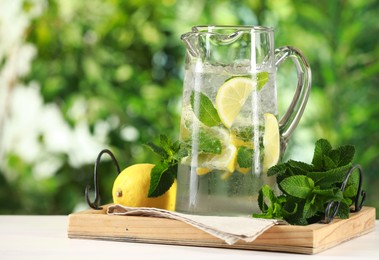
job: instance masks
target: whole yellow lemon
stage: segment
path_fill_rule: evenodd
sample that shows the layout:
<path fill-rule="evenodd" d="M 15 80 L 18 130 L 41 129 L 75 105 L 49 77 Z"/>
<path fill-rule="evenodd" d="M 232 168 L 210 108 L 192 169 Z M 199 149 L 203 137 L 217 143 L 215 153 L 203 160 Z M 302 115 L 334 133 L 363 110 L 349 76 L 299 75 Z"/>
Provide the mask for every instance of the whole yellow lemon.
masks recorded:
<path fill-rule="evenodd" d="M 124 169 L 114 181 L 112 192 L 113 202 L 116 204 L 133 207 L 153 207 L 175 211 L 176 191 L 176 180 L 168 191 L 164 194 L 158 197 L 152 198 L 148 198 L 147 196 L 150 184 L 150 175 L 152 168 L 156 165 L 152 164 L 135 164 Z"/>

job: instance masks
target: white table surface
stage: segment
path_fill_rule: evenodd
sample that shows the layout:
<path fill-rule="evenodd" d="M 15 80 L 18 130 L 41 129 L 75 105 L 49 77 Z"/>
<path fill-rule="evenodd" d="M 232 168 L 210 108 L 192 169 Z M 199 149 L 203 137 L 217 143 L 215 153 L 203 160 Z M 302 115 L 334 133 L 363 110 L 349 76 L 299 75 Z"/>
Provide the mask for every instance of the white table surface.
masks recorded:
<path fill-rule="evenodd" d="M 200 247 L 181 246 L 103 241 L 97 240 L 69 239 L 67 236 L 68 216 L 12 216 L 4 215 L 0 217 L 0 259 L 84 259 L 88 260 L 97 259 L 124 259 L 122 260 L 136 259 L 140 260 L 145 259 L 153 260 L 162 259 L 173 259 L 177 260 L 188 259 L 198 260 L 203 259 L 215 259 L 220 260 L 225 259 L 232 260 L 247 259 L 251 260 L 260 259 L 279 259 L 283 260 L 292 259 L 331 259 L 335 260 L 342 259 L 379 259 L 379 220 L 376 221 L 376 226 L 373 232 L 357 238 L 315 255 L 306 255 L 283 253 L 244 250 L 234 249 L 224 249 Z"/>

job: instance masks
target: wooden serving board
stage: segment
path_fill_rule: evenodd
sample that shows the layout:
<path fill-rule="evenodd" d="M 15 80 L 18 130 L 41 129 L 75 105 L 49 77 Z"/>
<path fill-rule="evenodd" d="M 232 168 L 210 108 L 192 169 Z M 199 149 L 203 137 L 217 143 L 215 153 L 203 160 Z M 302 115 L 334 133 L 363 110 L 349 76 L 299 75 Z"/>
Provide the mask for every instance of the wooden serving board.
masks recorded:
<path fill-rule="evenodd" d="M 336 219 L 330 224 L 314 224 L 306 226 L 276 225 L 268 229 L 255 240 L 249 243 L 240 241 L 233 245 L 228 245 L 223 241 L 207 233 L 181 221 L 161 218 L 133 216 L 123 216 L 107 215 L 106 211 L 109 205 L 105 205 L 102 210 L 88 210 L 69 215 L 68 228 L 68 238 L 94 239 L 131 242 L 154 243 L 173 245 L 183 245 L 254 250 L 275 251 L 308 254 L 315 254 L 337 245 L 343 242 L 367 233 L 373 230 L 375 225 L 375 208 L 369 207 L 364 207 L 359 213 L 351 213 L 350 218 L 344 220 Z"/>

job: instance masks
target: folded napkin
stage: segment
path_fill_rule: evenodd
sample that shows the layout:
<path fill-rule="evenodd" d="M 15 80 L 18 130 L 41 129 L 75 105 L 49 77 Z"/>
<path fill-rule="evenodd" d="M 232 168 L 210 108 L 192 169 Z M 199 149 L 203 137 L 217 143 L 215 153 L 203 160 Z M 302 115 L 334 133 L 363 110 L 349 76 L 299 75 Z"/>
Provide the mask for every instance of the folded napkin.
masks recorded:
<path fill-rule="evenodd" d="M 156 208 L 134 207 L 128 207 L 117 204 L 108 207 L 107 214 L 112 215 L 144 216 L 151 217 L 166 218 L 178 220 L 187 223 L 210 234 L 225 241 L 227 244 L 231 245 L 240 240 L 247 242 L 251 242 L 266 230 L 272 226 L 279 223 L 277 220 L 271 219 L 261 219 L 249 217 L 237 217 L 215 216 L 205 216 L 185 214 L 161 209 Z"/>

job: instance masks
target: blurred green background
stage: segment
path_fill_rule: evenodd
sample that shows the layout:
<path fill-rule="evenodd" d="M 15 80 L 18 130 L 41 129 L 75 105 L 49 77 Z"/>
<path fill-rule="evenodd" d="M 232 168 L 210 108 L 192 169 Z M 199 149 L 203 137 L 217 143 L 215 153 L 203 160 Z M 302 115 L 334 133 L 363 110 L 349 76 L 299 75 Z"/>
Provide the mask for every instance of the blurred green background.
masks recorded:
<path fill-rule="evenodd" d="M 239 25 L 262 25 L 275 27 L 276 46 L 291 45 L 301 49 L 311 64 L 313 77 L 312 90 L 307 108 L 286 152 L 286 158 L 311 162 L 315 140 L 327 138 L 333 145 L 352 144 L 357 148 L 355 163 L 361 164 L 365 171 L 363 186 L 368 195 L 366 205 L 379 207 L 378 171 L 379 163 L 379 76 L 379 25 L 378 21 L 379 1 L 373 0 L 280 0 L 207 1 L 203 0 L 22 0 L 0 0 L 0 214 L 66 214 L 87 208 L 84 198 L 84 190 L 87 183 L 93 185 L 93 168 L 97 154 L 105 147 L 114 152 L 122 168 L 138 162 L 155 162 L 159 159 L 142 145 L 149 141 L 157 141 L 162 132 L 177 140 L 178 136 L 185 49 L 179 38 L 181 34 L 200 24 Z M 284 112 L 295 88 L 296 77 L 292 63 L 287 60 L 278 72 L 280 112 Z M 111 160 L 105 156 L 99 168 L 101 204 L 111 203 L 111 191 L 116 172 Z"/>

